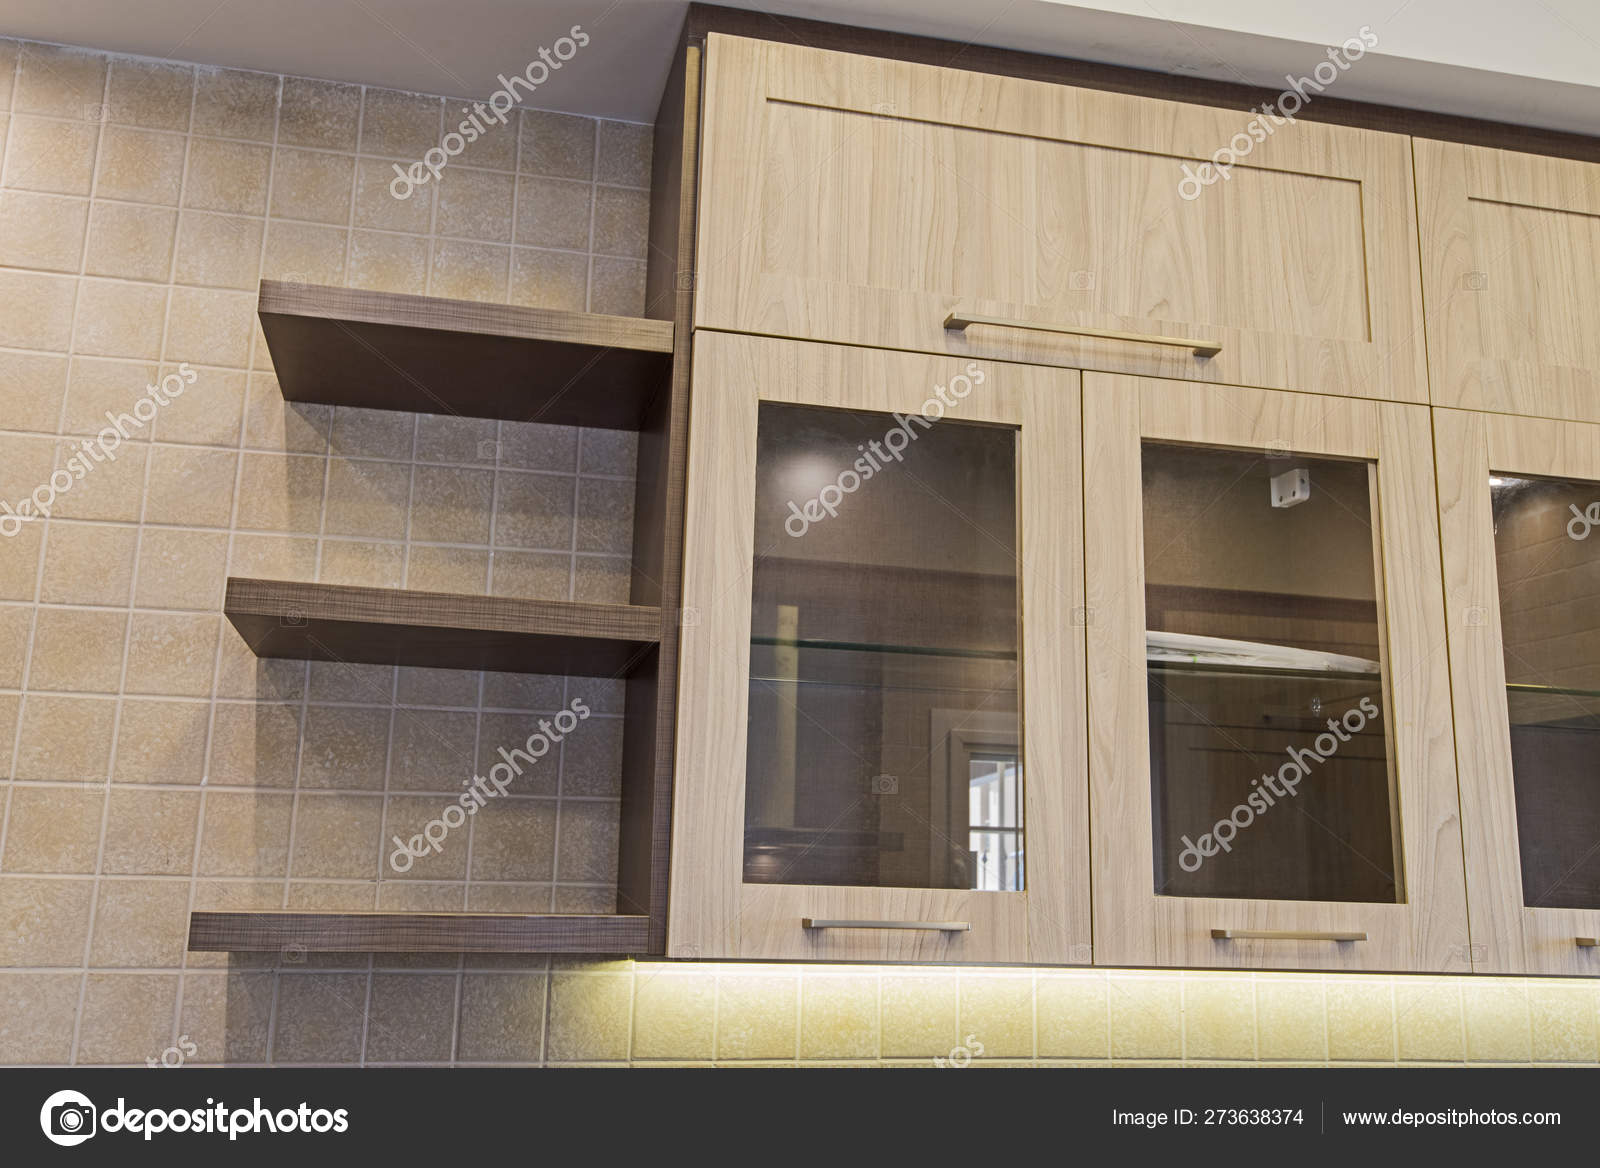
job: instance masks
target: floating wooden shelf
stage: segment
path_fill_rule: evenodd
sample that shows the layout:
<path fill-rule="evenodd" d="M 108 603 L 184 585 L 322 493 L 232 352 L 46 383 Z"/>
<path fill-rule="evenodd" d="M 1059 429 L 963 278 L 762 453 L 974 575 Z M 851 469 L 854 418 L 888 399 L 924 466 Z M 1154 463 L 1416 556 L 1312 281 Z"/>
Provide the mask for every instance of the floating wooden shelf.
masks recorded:
<path fill-rule="evenodd" d="M 362 912 L 198 911 L 191 913 L 188 949 L 196 951 L 275 951 L 292 959 L 301 952 L 518 952 L 634 955 L 647 952 L 650 918 L 640 915 Z"/>
<path fill-rule="evenodd" d="M 257 308 L 284 399 L 289 401 L 618 429 L 640 429 L 650 401 L 666 387 L 672 369 L 674 330 L 673 321 L 621 317 L 262 280 Z"/>
<path fill-rule="evenodd" d="M 655 607 L 493 597 L 229 577 L 223 611 L 258 657 L 590 676 L 621 677 L 630 674 L 661 639 L 661 611 Z"/>

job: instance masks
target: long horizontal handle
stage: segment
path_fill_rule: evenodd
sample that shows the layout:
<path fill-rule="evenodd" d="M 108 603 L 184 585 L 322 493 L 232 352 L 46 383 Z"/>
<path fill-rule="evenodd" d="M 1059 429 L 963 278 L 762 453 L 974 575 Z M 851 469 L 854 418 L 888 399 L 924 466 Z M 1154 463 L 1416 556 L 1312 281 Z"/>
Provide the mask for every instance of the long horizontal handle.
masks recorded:
<path fill-rule="evenodd" d="M 1368 940 L 1368 933 L 1364 931 L 1340 932 L 1265 930 L 1214 929 L 1210 931 L 1213 940 L 1279 940 L 1351 942 Z"/>
<path fill-rule="evenodd" d="M 1083 328 L 974 314 L 952 312 L 946 319 L 943 326 L 946 330 L 961 331 L 974 324 L 1021 329 L 1128 342 L 1188 348 L 1198 357 L 1212 357 L 1221 352 L 1221 341 L 1215 341 L 1101 329 Z"/>
<path fill-rule="evenodd" d="M 970 923 L 958 921 L 876 920 L 826 919 L 802 918 L 802 927 L 809 930 L 820 929 L 883 929 L 952 932 L 964 932 L 972 930 Z"/>
<path fill-rule="evenodd" d="M 1576 938 L 1577 947 L 1590 948 L 1600 947 L 1600 938 L 1592 937 L 1580 936 Z"/>

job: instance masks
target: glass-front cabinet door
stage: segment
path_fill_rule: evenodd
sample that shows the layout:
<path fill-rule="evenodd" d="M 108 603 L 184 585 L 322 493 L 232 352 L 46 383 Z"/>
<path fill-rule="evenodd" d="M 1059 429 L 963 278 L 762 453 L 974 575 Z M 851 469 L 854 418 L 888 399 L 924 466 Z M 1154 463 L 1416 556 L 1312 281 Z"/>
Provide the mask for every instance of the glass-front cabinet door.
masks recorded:
<path fill-rule="evenodd" d="M 1499 973 L 1600 974 L 1600 425 L 1441 409 L 1437 417 L 1441 514 L 1473 949 L 1476 967 Z"/>
<path fill-rule="evenodd" d="M 1079 375 L 1072 371 L 704 332 L 696 335 L 669 950 L 671 956 L 1072 963 L 1089 961 Z"/>
<path fill-rule="evenodd" d="M 1105 964 L 1463 971 L 1469 967 L 1429 420 L 1425 407 L 1087 373 L 1084 382 L 1087 605 L 1096 961 Z"/>

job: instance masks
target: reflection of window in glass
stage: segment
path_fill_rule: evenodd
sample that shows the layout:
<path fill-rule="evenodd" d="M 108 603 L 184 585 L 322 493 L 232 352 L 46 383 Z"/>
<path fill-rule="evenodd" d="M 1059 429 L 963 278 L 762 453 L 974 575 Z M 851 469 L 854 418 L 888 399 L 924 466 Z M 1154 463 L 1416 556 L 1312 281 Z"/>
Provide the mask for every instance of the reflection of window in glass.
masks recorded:
<path fill-rule="evenodd" d="M 1018 764 L 1014 756 L 977 755 L 969 759 L 970 778 L 968 815 L 970 844 L 976 876 L 973 888 L 989 891 L 1019 891 L 1022 887 L 1022 813 Z"/>
<path fill-rule="evenodd" d="M 1498 476 L 1490 479 L 1515 794 L 1525 904 L 1535 907 L 1600 909 L 1600 535 L 1592 531 L 1600 516 L 1600 484 Z"/>
<path fill-rule="evenodd" d="M 1146 643 L 1156 892 L 1166 895 L 1269 899 L 1392 902 L 1401 900 L 1396 809 L 1386 727 L 1374 466 L 1363 462 L 1149 443 L 1143 447 L 1143 501 L 1147 628 Z"/>
<path fill-rule="evenodd" d="M 946 418 L 926 425 L 891 414 L 762 402 L 758 420 L 746 776 L 744 878 L 746 882 L 958 889 L 980 888 L 968 820 L 969 768 L 952 760 L 959 742 L 995 749 L 1013 760 L 1011 802 L 1020 798 L 1016 430 Z M 1020 882 L 1020 817 L 1003 823 L 1018 839 L 988 852 Z"/>

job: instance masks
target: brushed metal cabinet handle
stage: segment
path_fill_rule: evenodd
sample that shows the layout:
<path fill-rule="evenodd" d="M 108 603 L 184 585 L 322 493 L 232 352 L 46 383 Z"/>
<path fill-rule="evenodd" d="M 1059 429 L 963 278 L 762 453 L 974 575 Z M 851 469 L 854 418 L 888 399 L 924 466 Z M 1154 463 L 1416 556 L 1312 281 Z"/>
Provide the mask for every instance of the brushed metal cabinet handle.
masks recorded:
<path fill-rule="evenodd" d="M 1101 339 L 1186 348 L 1191 349 L 1196 357 L 1212 357 L 1221 352 L 1222 344 L 1218 341 L 1101 329 L 1074 327 L 952 311 L 944 322 L 944 329 L 952 331 L 962 331 L 973 324 L 1021 329 Z"/>
<path fill-rule="evenodd" d="M 1368 933 L 1364 931 L 1341 932 L 1225 929 L 1215 928 L 1210 931 L 1213 940 L 1297 940 L 1347 942 L 1368 941 Z"/>
<path fill-rule="evenodd" d="M 804 929 L 810 930 L 833 929 L 883 929 L 951 932 L 971 932 L 971 923 L 958 921 L 875 920 L 803 918 L 801 924 Z"/>

